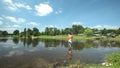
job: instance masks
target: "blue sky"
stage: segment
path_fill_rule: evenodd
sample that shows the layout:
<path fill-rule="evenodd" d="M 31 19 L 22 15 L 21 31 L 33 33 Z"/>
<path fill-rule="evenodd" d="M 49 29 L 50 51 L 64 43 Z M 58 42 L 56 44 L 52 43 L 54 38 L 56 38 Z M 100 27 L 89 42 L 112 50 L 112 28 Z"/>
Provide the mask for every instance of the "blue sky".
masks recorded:
<path fill-rule="evenodd" d="M 37 27 L 40 31 L 44 31 L 45 27 L 56 27 L 60 29 L 68 27 L 72 27 L 73 24 L 79 24 L 85 27 L 96 28 L 101 29 L 105 28 L 110 29 L 116 29 L 120 27 L 120 0 L 0 0 L 0 30 L 6 30 L 11 33 L 12 32 L 17 29 L 21 31 L 23 31 L 24 28 L 30 28 Z"/>

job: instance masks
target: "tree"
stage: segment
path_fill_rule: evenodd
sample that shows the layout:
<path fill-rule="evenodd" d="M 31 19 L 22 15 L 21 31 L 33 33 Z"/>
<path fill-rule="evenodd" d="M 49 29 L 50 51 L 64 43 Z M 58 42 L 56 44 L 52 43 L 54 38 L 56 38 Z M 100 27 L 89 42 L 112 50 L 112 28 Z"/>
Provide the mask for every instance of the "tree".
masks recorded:
<path fill-rule="evenodd" d="M 0 31 L 0 38 L 2 35 L 2 31 Z"/>
<path fill-rule="evenodd" d="M 102 32 L 102 35 L 106 35 L 107 33 L 107 31 L 105 27 L 101 32 Z"/>
<path fill-rule="evenodd" d="M 47 26 L 45 29 L 45 34 L 48 35 L 49 35 L 49 28 Z"/>
<path fill-rule="evenodd" d="M 30 37 L 31 37 L 32 33 L 32 31 L 29 27 L 27 31 L 27 36 Z"/>
<path fill-rule="evenodd" d="M 33 35 L 35 36 L 39 36 L 39 31 L 35 26 L 33 29 Z"/>
<path fill-rule="evenodd" d="M 60 30 L 54 27 L 55 28 L 52 27 L 48 28 L 47 26 L 45 29 L 45 34 L 48 35 L 53 35 L 51 36 L 59 35 L 60 34 Z"/>
<path fill-rule="evenodd" d="M 53 37 L 54 33 L 54 29 L 53 28 L 49 28 L 49 35 L 52 35 Z"/>
<path fill-rule="evenodd" d="M 58 28 L 56 31 L 56 35 L 60 35 L 60 30 Z"/>
<path fill-rule="evenodd" d="M 64 34 L 64 30 L 63 28 L 60 32 L 60 34 L 64 35 L 65 33 Z"/>
<path fill-rule="evenodd" d="M 87 36 L 91 36 L 93 33 L 91 29 L 90 28 L 86 28 L 84 32 L 85 35 Z"/>
<path fill-rule="evenodd" d="M 92 29 L 93 33 L 99 32 L 98 31 L 98 29 L 96 28 L 94 28 Z"/>
<path fill-rule="evenodd" d="M 116 34 L 120 35 L 120 28 L 116 30 Z"/>
<path fill-rule="evenodd" d="M 73 33 L 76 34 L 83 33 L 84 32 L 84 28 L 80 25 L 72 25 Z"/>
<path fill-rule="evenodd" d="M 67 34 L 72 33 L 72 28 L 65 28 L 64 33 Z"/>
<path fill-rule="evenodd" d="M 26 28 L 24 28 L 23 36 L 26 37 Z"/>
<path fill-rule="evenodd" d="M 46 35 L 45 32 L 40 32 L 40 35 Z"/>
<path fill-rule="evenodd" d="M 12 33 L 15 35 L 19 35 L 19 30 L 16 30 Z"/>
<path fill-rule="evenodd" d="M 2 36 L 4 36 L 4 37 L 8 35 L 8 32 L 6 31 L 2 31 Z"/>
<path fill-rule="evenodd" d="M 60 30 L 56 28 L 54 28 L 54 35 L 59 35 L 60 34 Z"/>

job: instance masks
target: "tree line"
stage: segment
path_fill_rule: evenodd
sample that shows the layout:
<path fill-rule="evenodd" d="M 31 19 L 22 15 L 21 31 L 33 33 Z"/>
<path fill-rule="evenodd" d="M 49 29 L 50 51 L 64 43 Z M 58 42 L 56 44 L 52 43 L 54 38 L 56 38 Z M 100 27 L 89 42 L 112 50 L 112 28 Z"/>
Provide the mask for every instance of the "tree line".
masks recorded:
<path fill-rule="evenodd" d="M 96 34 L 103 35 L 108 35 L 108 34 L 112 35 L 110 34 L 115 35 L 119 35 L 120 33 L 120 28 L 118 29 L 106 29 L 106 28 L 99 30 L 96 28 L 92 28 L 94 29 L 86 27 L 85 28 L 81 25 L 72 25 L 72 27 L 70 28 L 59 29 L 55 27 L 46 27 L 45 30 L 46 31 L 40 32 L 38 28 L 35 27 L 31 29 L 29 28 L 24 28 L 23 32 L 21 32 L 18 30 L 14 30 L 12 34 L 10 34 L 6 31 L 1 31 L 0 29 L 0 36 L 6 37 L 5 36 L 15 35 L 21 37 L 29 37 L 33 36 L 46 35 L 54 36 L 59 35 L 65 35 L 71 33 L 77 35 L 82 35 L 83 34 L 87 36 L 91 36 Z"/>

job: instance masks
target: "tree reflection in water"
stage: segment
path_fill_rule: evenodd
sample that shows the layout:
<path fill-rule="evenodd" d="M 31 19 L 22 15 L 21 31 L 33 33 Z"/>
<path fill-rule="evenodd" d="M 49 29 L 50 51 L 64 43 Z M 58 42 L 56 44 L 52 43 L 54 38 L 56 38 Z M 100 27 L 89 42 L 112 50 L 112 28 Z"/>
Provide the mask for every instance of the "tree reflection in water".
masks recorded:
<path fill-rule="evenodd" d="M 67 41 L 63 40 L 59 40 L 49 39 L 45 39 L 33 38 L 35 39 L 29 38 L 21 38 L 20 40 L 22 40 L 20 41 L 24 43 L 22 44 L 26 47 L 27 46 L 28 47 L 29 46 L 36 47 L 39 43 L 40 42 L 44 43 L 45 45 L 43 46 L 47 48 L 52 47 L 57 47 L 61 46 L 67 48 L 68 48 L 68 44 Z M 83 50 L 85 48 L 92 48 L 90 47 L 98 48 L 100 46 L 107 47 L 105 46 L 114 47 L 119 47 L 119 46 L 115 44 L 120 44 L 120 43 L 116 42 L 111 41 L 113 42 L 105 41 L 97 40 L 91 41 L 93 40 L 87 40 L 85 41 L 73 41 L 72 48 L 74 50 Z M 20 38 L 13 38 L 13 42 L 16 44 L 18 44 L 19 43 L 19 39 Z M 6 42 L 8 40 L 6 39 L 0 39 L 0 41 L 2 41 Z"/>
<path fill-rule="evenodd" d="M 20 43 L 19 42 L 19 38 L 13 38 L 13 42 L 16 44 Z"/>
<path fill-rule="evenodd" d="M 27 45 L 27 47 L 32 45 L 32 47 L 36 47 L 39 43 L 39 39 L 37 38 L 31 39 L 33 38 L 21 38 L 20 41 L 21 39 L 21 43 L 22 41 L 25 48 Z"/>
<path fill-rule="evenodd" d="M 52 40 L 45 39 L 44 41 L 45 45 L 46 48 L 51 47 L 55 47 L 59 46 L 61 42 L 58 40 L 54 40 L 50 39 Z"/>
<path fill-rule="evenodd" d="M 37 38 L 33 39 L 32 40 L 32 46 L 35 47 L 39 44 L 39 39 Z"/>
<path fill-rule="evenodd" d="M 2 38 L 1 37 L 0 42 L 7 42 L 8 39 L 6 38 Z"/>

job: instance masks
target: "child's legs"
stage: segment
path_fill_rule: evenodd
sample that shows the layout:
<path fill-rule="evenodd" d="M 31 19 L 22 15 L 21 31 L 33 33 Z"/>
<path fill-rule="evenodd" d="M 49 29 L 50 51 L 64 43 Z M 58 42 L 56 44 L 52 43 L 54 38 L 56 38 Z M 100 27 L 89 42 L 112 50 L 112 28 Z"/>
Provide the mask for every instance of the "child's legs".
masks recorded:
<path fill-rule="evenodd" d="M 69 47 L 71 47 L 72 43 L 73 42 L 68 42 Z"/>

